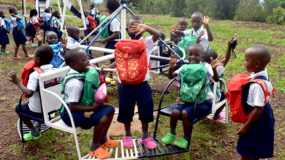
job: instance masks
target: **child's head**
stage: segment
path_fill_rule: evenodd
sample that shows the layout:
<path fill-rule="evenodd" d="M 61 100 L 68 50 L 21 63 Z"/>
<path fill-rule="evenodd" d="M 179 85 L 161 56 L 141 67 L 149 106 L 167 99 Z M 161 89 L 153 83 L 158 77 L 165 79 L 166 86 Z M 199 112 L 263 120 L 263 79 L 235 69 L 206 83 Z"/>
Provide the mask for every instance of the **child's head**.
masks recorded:
<path fill-rule="evenodd" d="M 48 64 L 52 61 L 54 54 L 53 49 L 51 47 L 47 46 L 40 46 L 40 47 L 36 49 L 35 53 L 34 60 L 36 64 L 36 65 L 40 66 L 43 65 Z"/>
<path fill-rule="evenodd" d="M 12 14 L 17 14 L 17 8 L 16 7 L 12 7 L 10 8 L 9 9 L 9 13 L 11 14 L 14 13 Z"/>
<path fill-rule="evenodd" d="M 130 30 L 131 26 L 135 24 L 135 23 L 142 24 L 144 23 L 143 19 L 139 16 L 133 16 L 129 18 L 127 24 L 127 29 L 128 35 L 129 35 L 131 39 L 140 39 L 142 36 L 142 34 L 138 35 L 136 35 L 136 32 L 131 32 Z"/>
<path fill-rule="evenodd" d="M 50 9 L 48 8 L 47 8 L 43 11 L 46 13 L 50 13 Z"/>
<path fill-rule="evenodd" d="M 250 48 L 245 51 L 245 62 L 244 64 L 248 72 L 252 72 L 256 73 L 261 71 L 265 69 L 266 65 L 270 62 L 271 58 L 271 54 L 268 48 L 263 46 L 255 46 Z"/>
<path fill-rule="evenodd" d="M 56 33 L 52 31 L 49 31 L 47 34 L 47 40 L 48 44 L 57 44 L 58 42 L 58 38 Z"/>
<path fill-rule="evenodd" d="M 180 42 L 182 39 L 182 35 L 183 37 L 184 33 L 180 31 L 172 31 L 171 34 L 170 40 L 174 42 L 175 44 L 179 44 L 177 43 Z"/>
<path fill-rule="evenodd" d="M 160 37 L 163 41 L 165 38 L 165 32 L 163 31 L 158 31 L 160 35 Z"/>
<path fill-rule="evenodd" d="M 77 40 L 81 39 L 80 38 L 80 29 L 78 27 L 74 26 L 68 26 L 67 29 L 68 36 L 69 36 L 74 39 Z"/>
<path fill-rule="evenodd" d="M 79 72 L 79 73 L 88 71 L 89 69 L 89 60 L 87 56 L 87 55 L 83 49 L 78 48 L 76 49 L 72 49 L 68 51 L 67 52 L 64 56 L 65 60 L 65 63 L 73 69 Z"/>
<path fill-rule="evenodd" d="M 60 18 L 60 14 L 59 11 L 54 11 L 52 14 L 52 16 L 57 17 L 55 18 Z"/>
<path fill-rule="evenodd" d="M 207 63 L 211 64 L 211 59 L 210 58 L 212 57 L 214 61 L 218 56 L 219 55 L 215 52 L 217 51 L 211 50 L 207 50 L 209 51 L 205 51 L 203 54 L 203 61 Z"/>
<path fill-rule="evenodd" d="M 195 43 L 191 45 L 188 49 L 187 54 L 188 52 L 188 57 L 189 63 L 193 64 L 197 64 L 201 62 L 203 57 L 203 46 L 197 43 Z"/>
<path fill-rule="evenodd" d="M 196 32 L 202 25 L 203 19 L 203 14 L 200 12 L 194 12 L 191 17 L 191 20 L 192 26 Z"/>
<path fill-rule="evenodd" d="M 179 19 L 179 24 L 181 32 L 182 31 L 186 30 L 188 26 L 188 22 L 186 18 L 184 17 L 183 17 Z"/>
<path fill-rule="evenodd" d="M 95 4 L 93 3 L 91 4 L 90 5 L 90 9 L 93 9 L 95 6 Z"/>
<path fill-rule="evenodd" d="M 84 15 L 86 18 L 89 14 L 89 11 L 88 10 L 84 10 Z"/>
<path fill-rule="evenodd" d="M 30 12 L 30 17 L 37 16 L 37 14 L 38 14 L 36 9 L 31 9 Z"/>
<path fill-rule="evenodd" d="M 114 12 L 114 11 L 120 7 L 120 4 L 118 0 L 107 0 L 107 10 L 109 13 L 110 14 Z"/>
<path fill-rule="evenodd" d="M 0 11 L 0 17 L 4 18 L 5 16 L 4 17 L 4 12 L 2 11 Z"/>

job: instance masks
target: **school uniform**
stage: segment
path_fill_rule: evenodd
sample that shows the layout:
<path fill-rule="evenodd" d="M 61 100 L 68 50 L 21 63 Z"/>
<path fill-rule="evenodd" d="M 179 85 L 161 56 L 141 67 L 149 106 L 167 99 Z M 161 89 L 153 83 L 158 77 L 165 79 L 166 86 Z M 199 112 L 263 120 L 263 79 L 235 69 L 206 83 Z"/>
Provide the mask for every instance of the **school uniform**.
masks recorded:
<path fill-rule="evenodd" d="M 206 29 L 205 30 L 202 26 L 196 31 L 193 29 L 183 31 L 185 36 L 190 36 L 192 32 L 190 31 L 193 30 L 193 35 L 197 37 L 203 32 L 206 33 L 201 37 L 201 41 L 198 43 L 201 44 L 203 46 L 204 50 L 205 51 L 209 50 L 210 44 L 208 39 L 208 35 Z"/>
<path fill-rule="evenodd" d="M 71 37 L 67 37 L 67 49 L 73 49 L 78 48 L 79 44 L 79 42 L 82 40 L 75 40 L 75 39 Z"/>
<path fill-rule="evenodd" d="M 94 126 L 97 126 L 102 117 L 114 112 L 114 108 L 110 105 L 107 105 L 103 104 L 98 108 L 97 108 L 91 116 L 90 118 L 85 118 L 84 113 L 85 112 L 71 112 L 73 117 L 74 122 L 76 127 L 79 126 L 84 129 L 88 129 Z M 65 86 L 64 93 L 67 95 L 65 99 L 65 101 L 69 106 L 69 103 L 79 103 L 83 92 L 84 86 L 84 81 L 80 79 L 76 78 L 72 78 L 67 81 Z M 69 126 L 71 126 L 71 124 L 70 119 L 66 110 L 62 107 L 60 114 L 63 121 Z M 68 74 L 73 74 L 80 73 L 72 69 L 69 70 Z"/>
<path fill-rule="evenodd" d="M 21 104 L 21 112 L 20 110 L 18 105 L 15 109 L 17 113 L 22 112 L 31 115 L 38 117 L 42 117 L 42 111 L 40 98 L 39 91 L 37 90 L 39 86 L 38 87 L 39 83 L 38 80 L 39 74 L 36 70 L 29 75 L 29 79 L 27 85 L 27 89 L 28 89 L 35 92 L 34 93 L 30 98 L 29 96 L 29 101 L 30 102 Z M 48 72 L 52 70 L 53 70 L 53 66 L 50 64 L 45 64 L 47 65 L 43 65 L 39 68 L 44 72 Z"/>
<path fill-rule="evenodd" d="M 221 101 L 225 99 L 225 93 L 221 90 L 223 86 L 222 85 L 220 82 L 217 82 L 216 94 L 216 98 L 215 101 L 217 102 Z M 217 75 L 218 73 L 219 78 L 223 78 L 225 69 L 226 68 L 222 65 L 220 65 L 216 67 Z M 212 90 L 213 92 L 213 89 Z"/>
<path fill-rule="evenodd" d="M 57 18 L 58 17 L 53 17 L 52 21 L 52 25 L 50 29 L 50 30 L 55 32 L 57 34 L 58 40 L 59 42 L 61 40 L 62 36 L 62 31 L 60 31 L 60 29 L 62 25 L 61 19 Z"/>
<path fill-rule="evenodd" d="M 137 102 L 139 114 L 139 120 L 140 120 L 147 123 L 152 122 L 154 118 L 153 115 L 153 109 L 154 105 L 153 104 L 152 91 L 150 86 L 147 81 L 150 79 L 150 74 L 148 68 L 144 81 L 139 84 L 135 85 L 129 85 L 121 83 L 120 77 L 119 79 L 118 77 L 119 84 L 119 110 L 118 121 L 122 123 L 128 123 L 132 122 L 132 120 L 134 113 L 134 109 L 136 102 Z M 150 57 L 152 49 L 156 46 L 155 42 L 153 42 L 153 40 L 152 36 L 145 38 L 144 42 L 146 46 L 147 59 L 147 63 L 148 65 L 150 61 Z"/>
<path fill-rule="evenodd" d="M 26 35 L 31 37 L 35 38 L 36 33 L 37 29 L 35 28 L 35 24 L 39 23 L 38 17 L 36 16 L 34 16 L 30 18 L 29 21 L 30 25 L 31 25 L 27 31 L 26 30 Z"/>
<path fill-rule="evenodd" d="M 100 21 L 98 14 L 100 13 L 98 9 L 94 8 L 90 11 L 92 13 L 89 15 L 94 15 L 94 19 L 95 19 L 98 25 L 99 25 Z"/>
<path fill-rule="evenodd" d="M 48 23 L 52 20 L 52 15 L 53 14 L 49 13 L 44 12 L 42 16 L 42 18 L 44 21 L 44 25 L 40 27 L 45 31 L 49 31 L 51 27 L 51 24 Z"/>
<path fill-rule="evenodd" d="M 110 36 L 114 33 L 116 32 L 120 32 L 120 23 L 118 19 L 116 18 L 115 17 L 108 27 L 109 36 Z M 115 38 L 107 42 L 105 48 L 111 49 L 115 49 L 115 44 L 119 41 L 115 41 L 116 39 L 120 39 L 121 38 L 120 33 L 119 33 L 118 37 Z M 104 53 L 104 56 L 107 55 L 111 54 L 109 53 Z M 114 59 L 112 59 L 111 62 L 114 62 Z"/>
<path fill-rule="evenodd" d="M 273 111 L 269 102 L 264 103 L 265 100 L 264 93 L 260 85 L 256 83 L 252 83 L 249 88 L 247 93 L 248 93 L 247 99 L 242 99 L 251 107 L 264 107 L 263 111 L 259 118 L 250 126 L 245 134 L 240 136 L 238 140 L 237 147 L 237 152 L 241 155 L 247 158 L 268 158 L 273 157 L 274 143 L 274 126 L 275 120 L 273 115 Z M 267 71 L 266 69 L 262 71 L 249 76 L 253 79 L 259 78 L 260 79 L 267 79 L 263 81 L 266 81 L 267 86 L 270 93 L 273 89 L 268 77 Z"/>
<path fill-rule="evenodd" d="M 18 20 L 14 17 L 10 16 L 11 22 L 11 24 L 13 28 L 13 33 L 12 31 L 13 38 L 15 42 L 15 43 L 18 47 L 20 44 L 25 44 L 27 41 L 26 37 L 23 32 L 22 29 L 19 28 L 16 21 Z M 19 16 L 21 15 L 16 15 Z"/>
<path fill-rule="evenodd" d="M 8 35 L 6 31 L 2 29 L 2 25 L 5 29 L 6 28 L 6 24 L 3 18 L 1 16 L 0 19 L 0 38 L 1 36 L 0 41 L 0 45 L 2 45 L 9 44 L 9 40 Z"/>
<path fill-rule="evenodd" d="M 52 64 L 54 68 L 59 68 L 64 66 L 66 65 L 62 65 L 64 62 L 64 56 L 60 53 L 64 50 L 63 49 L 60 44 L 50 44 L 52 45 L 48 45 L 53 49 L 54 55 L 54 56 L 51 62 L 49 63 Z"/>
<path fill-rule="evenodd" d="M 195 111 L 194 108 L 194 104 L 188 104 L 186 103 L 182 105 L 177 105 L 177 107 L 175 107 L 175 109 L 181 112 L 184 110 L 186 111 L 188 115 L 188 119 L 190 122 L 196 119 L 201 119 L 205 117 L 211 113 L 212 109 L 212 100 L 214 96 L 210 88 L 210 86 L 209 85 L 206 89 L 207 95 L 205 101 L 199 104 L 197 104 Z M 212 67 L 208 63 L 204 63 L 204 65 L 205 69 L 206 67 L 207 73 L 206 85 L 213 82 L 213 78 L 212 80 L 213 74 Z M 180 75 L 179 73 L 183 68 L 185 65 L 181 67 L 174 73 L 177 73 L 178 77 L 178 79 L 180 79 Z"/>

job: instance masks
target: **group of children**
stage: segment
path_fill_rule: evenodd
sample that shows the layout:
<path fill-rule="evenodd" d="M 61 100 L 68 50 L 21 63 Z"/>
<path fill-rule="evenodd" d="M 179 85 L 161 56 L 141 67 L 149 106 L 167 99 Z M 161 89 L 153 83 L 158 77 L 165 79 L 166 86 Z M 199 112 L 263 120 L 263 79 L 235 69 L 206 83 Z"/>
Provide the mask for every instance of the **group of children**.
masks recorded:
<path fill-rule="evenodd" d="M 96 79 L 93 83 L 95 91 L 99 86 L 99 75 L 95 69 L 90 66 L 88 57 L 84 50 L 77 48 L 68 48 L 69 45 L 80 41 L 80 30 L 76 27 L 70 25 L 67 29 L 68 37 L 67 41 L 63 41 L 59 44 L 60 39 L 55 31 L 47 33 L 47 41 L 50 46 L 41 46 L 35 52 L 34 60 L 37 66 L 44 72 L 48 72 L 64 63 L 70 67 L 70 69 L 64 81 L 63 90 L 64 99 L 68 106 L 72 114 L 75 126 L 79 126 L 84 129 L 88 129 L 94 126 L 93 139 L 91 145 L 89 154 L 101 159 L 108 158 L 111 153 L 104 149 L 105 147 L 117 147 L 119 142 L 108 138 L 107 133 L 114 115 L 114 109 L 111 105 L 98 104 L 92 95 L 91 103 L 86 104 L 82 99 L 82 94 L 86 91 L 84 80 L 73 75 L 81 74 L 85 75 L 89 74 Z M 173 144 L 181 148 L 187 148 L 190 134 L 190 128 L 194 119 L 202 119 L 212 112 L 212 100 L 214 95 L 209 84 L 215 81 L 218 82 L 223 73 L 225 66 L 229 60 L 232 46 L 237 37 L 228 42 L 228 48 L 225 56 L 217 56 L 217 52 L 209 51 L 209 41 L 213 40 L 209 25 L 210 18 L 206 17 L 203 19 L 201 12 L 194 12 L 191 17 L 193 30 L 185 30 L 188 26 L 187 20 L 184 18 L 179 19 L 179 26 L 173 26 L 173 32 L 183 32 L 183 36 L 192 35 L 196 35 L 196 42 L 188 47 L 187 53 L 189 64 L 184 65 L 175 71 L 177 57 L 172 57 L 169 63 L 169 69 L 168 74 L 169 78 L 180 77 L 182 87 L 184 84 L 183 78 L 189 69 L 188 68 L 194 65 L 203 69 L 204 82 L 201 86 L 205 91 L 204 96 L 194 110 L 194 102 L 187 102 L 180 104 L 172 111 L 170 119 L 170 131 L 162 138 L 162 142 L 166 144 Z M 237 150 L 243 159 L 253 159 L 273 157 L 274 119 L 272 111 L 269 103 L 265 103 L 263 93 L 259 85 L 252 85 L 249 89 L 249 93 L 247 99 L 247 104 L 254 108 L 254 112 L 248 120 L 238 129 L 237 134 L 240 136 L 238 142 Z M 153 149 L 158 146 L 148 133 L 148 124 L 154 120 L 153 111 L 154 107 L 151 88 L 148 82 L 150 78 L 149 68 L 144 77 L 140 83 L 131 85 L 123 82 L 121 75 L 118 79 L 119 83 L 119 110 L 118 121 L 124 124 L 125 134 L 123 138 L 123 146 L 126 148 L 134 148 L 131 130 L 131 124 L 134 113 L 135 104 L 137 103 L 139 112 L 139 119 L 142 125 L 142 136 L 140 139 L 140 143 L 145 145 L 149 149 Z M 272 87 L 267 74 L 266 65 L 270 62 L 271 56 L 270 51 L 265 47 L 252 47 L 245 51 L 245 65 L 248 72 L 252 73 L 251 78 L 253 79 L 261 75 L 266 77 L 266 82 L 272 91 Z M 146 25 L 141 17 L 137 16 L 133 16 L 128 19 L 127 26 L 127 31 L 132 41 L 141 40 L 143 32 L 147 32 L 152 35 L 144 39 L 147 65 L 150 61 L 151 50 L 158 44 L 154 43 L 162 36 L 158 31 Z M 30 74 L 27 86 L 24 86 L 14 73 L 10 76 L 12 81 L 29 97 L 29 103 L 21 104 L 22 112 L 40 117 L 42 116 L 41 106 L 37 89 L 38 85 L 38 72 L 35 71 Z M 116 49 L 116 43 L 115 39 L 119 38 L 120 21 L 114 20 L 108 30 L 111 35 L 107 38 L 100 41 L 107 42 L 106 48 Z M 26 140 L 34 140 L 40 138 L 41 134 L 35 125 L 34 127 L 28 118 L 21 117 L 26 125 L 30 128 L 31 132 L 23 137 Z M 182 119 L 184 133 L 184 137 L 177 141 L 177 137 L 176 128 L 178 119 Z M 115 0 L 107 0 L 107 7 L 110 14 L 119 7 L 119 2 Z M 66 111 L 63 107 L 60 112 L 61 117 L 66 124 L 71 126 L 70 120 Z M 17 16 L 17 9 L 10 9 L 11 16 L 15 18 L 14 22 L 21 18 Z M 17 29 L 17 24 L 15 23 L 13 34 L 24 36 L 22 31 Z M 18 47 L 22 44 L 24 51 L 26 40 L 24 38 L 17 40 Z M 118 63 L 117 61 L 103 68 L 115 68 Z M 268 137 L 261 134 L 266 128 Z M 190 78 L 197 75 L 186 75 Z M 18 105 L 15 112 L 19 112 Z M 218 115 L 216 119 L 222 118 Z M 206 29 L 201 26 L 204 24 Z"/>

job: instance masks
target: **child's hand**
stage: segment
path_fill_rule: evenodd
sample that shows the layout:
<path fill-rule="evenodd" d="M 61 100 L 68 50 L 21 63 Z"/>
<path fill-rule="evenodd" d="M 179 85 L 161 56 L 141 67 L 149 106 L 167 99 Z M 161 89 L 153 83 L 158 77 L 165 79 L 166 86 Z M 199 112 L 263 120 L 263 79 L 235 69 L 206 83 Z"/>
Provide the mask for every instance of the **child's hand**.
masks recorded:
<path fill-rule="evenodd" d="M 86 118 L 90 118 L 92 115 L 93 114 L 95 113 L 92 111 L 88 112 L 84 112 L 84 117 Z"/>
<path fill-rule="evenodd" d="M 217 66 L 222 65 L 223 65 L 224 61 L 225 63 L 225 57 L 223 55 L 219 55 L 221 56 L 217 57 L 214 61 L 212 57 L 210 57 L 211 61 L 211 66 L 214 70 Z"/>
<path fill-rule="evenodd" d="M 173 56 L 172 54 L 171 59 L 169 63 L 169 68 L 173 69 L 174 67 L 175 69 L 178 57 L 174 55 Z"/>
<path fill-rule="evenodd" d="M 60 45 L 63 47 L 61 48 L 66 48 L 67 44 L 67 39 L 62 38 L 60 42 Z"/>
<path fill-rule="evenodd" d="M 203 21 L 202 21 L 205 26 L 208 26 L 211 19 L 209 16 L 204 16 L 203 19 Z"/>
<path fill-rule="evenodd" d="M 236 134 L 242 136 L 240 135 L 244 135 L 247 131 L 247 127 L 246 129 L 245 125 L 242 125 L 242 126 L 238 128 Z"/>
<path fill-rule="evenodd" d="M 101 39 L 100 42 L 101 43 L 106 43 L 107 41 L 106 37 L 105 39 Z"/>
<path fill-rule="evenodd" d="M 229 47 L 233 46 L 233 44 L 237 41 L 238 37 L 238 35 L 236 33 L 233 38 L 234 39 L 232 39 L 228 41 L 228 45 Z"/>
<path fill-rule="evenodd" d="M 21 80 L 17 77 L 15 73 L 13 73 L 9 75 L 10 79 L 8 80 L 17 85 L 22 82 L 20 81 Z"/>
<path fill-rule="evenodd" d="M 148 28 L 148 26 L 144 24 L 135 23 L 131 26 L 130 31 L 130 33 L 136 33 L 136 35 L 139 35 L 145 32 Z"/>
<path fill-rule="evenodd" d="M 202 32 L 198 37 L 196 41 L 196 43 L 199 43 L 202 39 L 202 37 L 205 33 L 206 32 Z"/>

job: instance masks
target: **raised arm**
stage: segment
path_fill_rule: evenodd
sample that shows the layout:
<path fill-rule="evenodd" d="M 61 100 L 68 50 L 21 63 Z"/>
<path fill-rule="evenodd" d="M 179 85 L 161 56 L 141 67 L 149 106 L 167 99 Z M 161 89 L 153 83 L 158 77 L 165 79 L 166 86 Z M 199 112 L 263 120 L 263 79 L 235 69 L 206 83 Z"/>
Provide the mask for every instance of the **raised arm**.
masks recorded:
<path fill-rule="evenodd" d="M 176 66 L 177 60 L 178 59 L 174 57 L 174 56 L 172 56 L 170 61 L 169 64 L 168 78 L 171 79 L 172 79 L 177 76 L 177 73 L 174 73 L 173 71 Z"/>
<path fill-rule="evenodd" d="M 209 26 L 210 19 L 211 21 L 210 17 L 206 16 L 204 16 L 203 19 L 203 23 L 206 29 L 208 35 L 208 39 L 209 41 L 213 41 L 213 37 Z"/>
<path fill-rule="evenodd" d="M 135 24 L 131 26 L 130 31 L 136 33 L 136 35 L 138 35 L 144 33 L 145 31 L 150 33 L 152 35 L 153 41 L 154 42 L 156 42 L 160 36 L 160 33 L 158 31 L 151 27 L 144 24 L 135 23 Z"/>
<path fill-rule="evenodd" d="M 232 38 L 229 42 L 228 40 L 228 46 L 225 56 L 225 61 L 223 65 L 225 66 L 223 67 L 225 67 L 229 60 L 231 55 L 231 49 L 233 45 L 237 40 L 238 39 L 238 35 L 236 34 L 235 33 L 233 40 Z"/>
<path fill-rule="evenodd" d="M 219 76 L 216 70 L 216 67 L 220 65 L 224 65 L 223 64 L 225 60 L 225 57 L 222 55 L 219 56 L 219 57 L 214 60 L 212 59 L 214 58 L 210 57 L 211 61 L 211 65 L 213 72 L 213 77 L 214 81 L 218 82 L 220 77 Z"/>

